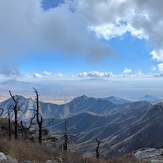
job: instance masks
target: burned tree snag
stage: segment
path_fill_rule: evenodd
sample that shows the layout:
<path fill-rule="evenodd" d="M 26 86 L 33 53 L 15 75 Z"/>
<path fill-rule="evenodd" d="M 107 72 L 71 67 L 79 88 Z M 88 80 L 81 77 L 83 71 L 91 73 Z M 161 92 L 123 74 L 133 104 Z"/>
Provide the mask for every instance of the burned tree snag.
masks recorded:
<path fill-rule="evenodd" d="M 96 152 L 96 157 L 98 160 L 99 156 L 99 147 L 101 142 L 96 138 L 97 139 L 95 139 L 97 143 Z"/>
<path fill-rule="evenodd" d="M 67 126 L 67 122 L 65 118 L 64 127 L 64 132 L 63 139 L 64 137 L 63 150 L 66 151 L 67 151 L 68 143 L 68 139 Z"/>
<path fill-rule="evenodd" d="M 4 111 L 4 109 L 2 108 L 0 108 L 1 112 L 0 115 L 1 117 Z"/>
<path fill-rule="evenodd" d="M 9 142 L 11 139 L 11 124 L 10 113 L 10 109 L 12 105 L 11 105 L 8 110 L 8 130 Z"/>
<path fill-rule="evenodd" d="M 19 109 L 18 102 L 18 98 L 16 99 L 12 94 L 10 90 L 9 92 L 11 97 L 14 102 L 15 103 L 13 108 L 14 114 L 14 125 L 15 135 L 15 139 L 18 139 L 18 113 Z"/>
<path fill-rule="evenodd" d="M 39 142 L 41 145 L 42 141 L 42 129 L 43 127 L 42 126 L 43 120 L 42 115 L 40 119 L 39 117 L 39 98 L 38 91 L 34 88 L 33 88 L 36 95 L 36 99 L 35 97 L 36 103 L 36 115 L 35 113 L 36 117 L 36 121 L 38 126 L 39 132 Z"/>
<path fill-rule="evenodd" d="M 34 126 L 33 120 L 34 120 L 36 115 L 34 114 L 32 118 L 30 120 L 29 126 L 27 127 L 26 123 L 22 121 L 20 123 L 20 128 L 21 126 L 20 132 L 21 130 L 22 139 L 28 139 L 27 133 L 28 134 L 30 129 L 32 126 L 33 124 Z"/>
<path fill-rule="evenodd" d="M 76 141 L 73 141 L 74 137 L 75 136 L 70 133 L 69 132 L 67 128 L 67 121 L 65 118 L 64 123 L 64 130 L 62 138 L 63 142 L 62 147 L 63 145 L 63 150 L 66 151 L 68 150 L 68 143 L 72 141 L 74 142 Z"/>

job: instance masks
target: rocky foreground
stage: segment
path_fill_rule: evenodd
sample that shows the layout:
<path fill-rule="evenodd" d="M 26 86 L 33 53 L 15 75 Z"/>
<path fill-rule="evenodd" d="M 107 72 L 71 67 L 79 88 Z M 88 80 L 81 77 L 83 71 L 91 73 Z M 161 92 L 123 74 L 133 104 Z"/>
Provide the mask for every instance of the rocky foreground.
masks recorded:
<path fill-rule="evenodd" d="M 138 150 L 134 153 L 134 155 L 137 159 L 139 162 L 140 163 L 145 163 L 143 162 L 152 163 L 163 163 L 163 149 L 147 148 L 143 148 Z"/>
<path fill-rule="evenodd" d="M 134 158 L 136 158 L 137 162 L 138 163 L 163 163 L 163 149 L 149 148 L 143 148 L 141 149 L 140 149 L 134 152 L 133 153 Z M 13 156 L 7 155 L 3 154 L 5 153 L 0 152 L 0 163 L 20 163 L 15 159 L 11 157 Z M 52 162 L 52 160 L 48 160 L 44 163 L 61 163 L 65 162 L 59 157 L 56 157 Z M 26 160 L 24 161 L 20 162 L 22 163 L 32 163 L 32 161 Z M 123 163 L 128 163 L 132 163 L 132 160 L 128 162 L 128 160 L 126 160 L 126 162 L 123 161 Z M 34 162 L 38 163 L 40 162 L 36 161 Z"/>
<path fill-rule="evenodd" d="M 5 153 L 0 152 L 0 163 L 19 163 L 16 159 L 12 158 L 12 156 L 8 155 L 3 154 Z M 53 160 L 48 160 L 44 163 L 60 163 L 64 161 L 61 159 L 62 158 L 56 157 L 55 160 L 51 161 Z M 27 160 L 23 161 L 21 163 L 33 163 L 31 161 Z M 34 162 L 38 163 L 40 162 L 36 161 Z"/>

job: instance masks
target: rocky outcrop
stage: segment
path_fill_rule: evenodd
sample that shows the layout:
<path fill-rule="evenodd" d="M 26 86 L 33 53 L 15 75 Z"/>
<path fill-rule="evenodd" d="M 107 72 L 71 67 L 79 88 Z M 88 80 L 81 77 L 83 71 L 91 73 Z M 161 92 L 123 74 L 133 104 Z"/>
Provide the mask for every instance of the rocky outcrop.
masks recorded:
<path fill-rule="evenodd" d="M 163 163 L 163 149 L 147 148 L 143 148 L 138 150 L 134 153 L 134 156 L 138 159 L 140 163 L 142 162 L 157 163 Z"/>
<path fill-rule="evenodd" d="M 10 156 L 11 155 L 5 155 L 4 153 L 0 152 L 0 163 L 18 163 L 18 161 Z"/>
<path fill-rule="evenodd" d="M 0 163 L 17 163 L 19 162 L 15 159 L 11 157 L 13 156 L 7 155 L 3 154 L 5 153 L 0 152 Z M 50 160 L 48 160 L 44 163 L 63 163 L 63 160 L 59 157 L 55 157 L 54 161 Z M 32 161 L 27 160 L 29 161 L 25 160 L 20 163 L 32 163 Z"/>

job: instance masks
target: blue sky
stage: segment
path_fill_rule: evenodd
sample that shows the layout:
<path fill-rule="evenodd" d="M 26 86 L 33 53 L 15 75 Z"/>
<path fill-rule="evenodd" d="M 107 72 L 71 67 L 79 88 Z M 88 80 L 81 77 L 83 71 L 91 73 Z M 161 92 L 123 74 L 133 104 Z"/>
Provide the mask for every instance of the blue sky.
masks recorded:
<path fill-rule="evenodd" d="M 163 36 L 161 32 L 163 24 L 163 11 L 161 7 L 163 4 L 163 0 L 106 0 L 55 0 L 4 0 L 0 0 L 0 55 L 1 59 L 0 72 L 0 79 L 3 80 L 14 78 L 15 79 L 28 81 L 49 79 L 75 79 L 100 78 L 104 79 L 117 78 L 129 78 L 133 79 L 152 78 L 161 78 L 163 71 Z"/>

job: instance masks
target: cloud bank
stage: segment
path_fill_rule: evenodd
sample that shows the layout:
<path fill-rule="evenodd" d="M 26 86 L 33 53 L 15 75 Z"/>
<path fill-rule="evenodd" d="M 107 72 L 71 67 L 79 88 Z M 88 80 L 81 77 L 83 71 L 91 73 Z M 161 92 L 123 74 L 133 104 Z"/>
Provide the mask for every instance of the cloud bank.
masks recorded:
<path fill-rule="evenodd" d="M 15 64 L 18 56 L 22 56 L 23 59 L 28 55 L 36 53 L 42 53 L 49 52 L 54 54 L 56 50 L 61 51 L 68 55 L 72 54 L 75 55 L 81 55 L 88 60 L 93 61 L 99 61 L 114 53 L 112 48 L 103 41 L 100 40 L 103 39 L 107 41 L 113 38 L 121 36 L 128 33 L 135 37 L 149 41 L 154 47 L 150 54 L 153 59 L 159 62 L 158 67 L 162 72 L 162 66 L 159 65 L 163 63 L 163 34 L 161 33 L 163 24 L 163 17 L 162 19 L 163 12 L 162 8 L 163 4 L 163 0 L 99 0 L 67 0 L 54 8 L 47 9 L 43 9 L 41 0 L 0 0 L 0 52 L 1 62 L 5 62 L 5 65 L 0 66 L 0 73 L 7 76 L 16 76 L 20 74 L 19 69 L 19 64 Z M 8 60 L 10 57 L 10 63 Z"/>
<path fill-rule="evenodd" d="M 153 59 L 159 61 L 163 62 L 163 35 L 161 32 L 163 24 L 163 20 L 162 16 L 163 12 L 162 8 L 163 2 L 162 0 L 133 0 L 100 0 L 102 1 L 94 0 L 89 1 L 85 0 L 77 0 L 75 4 L 75 9 L 79 12 L 85 17 L 86 17 L 89 23 L 90 29 L 94 31 L 98 37 L 103 39 L 108 40 L 115 37 L 122 36 L 127 32 L 136 37 L 141 39 L 145 39 L 152 43 L 154 47 L 150 54 L 152 55 Z"/>
<path fill-rule="evenodd" d="M 53 53 L 55 56 L 55 51 L 59 51 L 63 52 L 68 55 L 84 55 L 85 58 L 89 60 L 96 61 L 102 60 L 104 58 L 113 53 L 111 48 L 107 44 L 101 43 L 87 27 L 87 23 L 86 19 L 81 16 L 80 13 L 73 13 L 70 8 L 70 4 L 64 3 L 48 10 L 43 10 L 41 0 L 12 0 L 14 1 L 6 0 L 0 0 L 0 39 L 0 52 L 1 62 L 6 62 L 10 67 L 10 63 L 7 63 L 7 58 L 12 58 L 12 65 L 17 65 L 13 63 L 15 63 L 19 54 L 22 58 L 32 54 L 32 55 L 42 53 Z M 19 68 L 19 66 L 15 66 L 15 70 Z M 7 73 L 3 73 L 0 71 L 1 74 L 7 75 Z"/>

